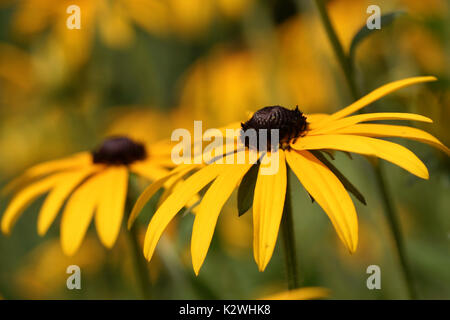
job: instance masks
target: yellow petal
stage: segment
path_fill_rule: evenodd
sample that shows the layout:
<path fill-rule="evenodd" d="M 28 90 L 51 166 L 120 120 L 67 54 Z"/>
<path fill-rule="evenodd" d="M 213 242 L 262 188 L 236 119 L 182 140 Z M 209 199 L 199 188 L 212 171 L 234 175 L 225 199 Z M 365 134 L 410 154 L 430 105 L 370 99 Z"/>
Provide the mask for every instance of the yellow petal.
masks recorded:
<path fill-rule="evenodd" d="M 90 168 L 72 172 L 65 172 L 62 178 L 49 194 L 46 198 L 41 208 L 38 218 L 37 229 L 38 227 L 38 234 L 42 236 L 46 233 L 51 224 L 54 220 L 58 212 L 69 195 L 85 178 L 96 170 L 94 166 Z"/>
<path fill-rule="evenodd" d="M 128 169 L 124 166 L 112 166 L 103 173 L 104 177 L 102 179 L 103 184 L 99 198 L 98 207 L 95 216 L 95 224 L 100 239 L 104 246 L 111 248 L 114 244 L 119 233 L 124 212 L 128 185 Z"/>
<path fill-rule="evenodd" d="M 197 166 L 193 165 L 189 165 L 187 166 L 180 166 L 173 170 L 169 172 L 166 176 L 154 181 L 154 182 L 147 187 L 139 197 L 136 202 L 129 217 L 128 222 L 128 229 L 131 228 L 135 220 L 146 204 L 167 181 L 173 176 L 181 172 L 185 174 L 192 170 Z"/>
<path fill-rule="evenodd" d="M 350 134 L 366 136 L 371 137 L 398 137 L 410 139 L 425 143 L 437 148 L 441 150 L 450 155 L 450 150 L 444 145 L 436 138 L 430 134 L 422 130 L 416 128 L 404 126 L 389 125 L 381 124 L 357 124 L 348 127 L 335 130 L 332 134 Z"/>
<path fill-rule="evenodd" d="M 317 113 L 315 114 L 306 114 L 305 116 L 307 120 L 308 124 L 313 125 L 316 123 L 321 121 L 330 116 L 330 114 L 321 113 Z"/>
<path fill-rule="evenodd" d="M 405 113 L 367 113 L 365 114 L 357 115 L 348 117 L 331 122 L 327 126 L 317 129 L 313 129 L 308 132 L 308 135 L 315 135 L 328 133 L 332 133 L 337 130 L 343 128 L 362 122 L 384 120 L 409 120 L 427 122 L 431 124 L 432 120 L 424 116 L 415 114 Z"/>
<path fill-rule="evenodd" d="M 144 254 L 148 261 L 151 259 L 155 248 L 158 241 L 166 227 L 174 217 L 192 197 L 196 194 L 210 182 L 216 178 L 224 169 L 224 165 L 217 165 L 213 164 L 205 167 L 195 173 L 191 176 L 173 193 L 166 200 L 158 209 L 153 216 L 149 224 L 145 238 L 144 247 Z"/>
<path fill-rule="evenodd" d="M 69 199 L 62 214 L 60 238 L 63 251 L 66 255 L 71 256 L 75 253 L 81 244 L 92 218 L 101 193 L 104 186 L 104 175 L 100 173 L 89 179 L 78 188 Z"/>
<path fill-rule="evenodd" d="M 307 191 L 323 209 L 330 219 L 339 237 L 351 253 L 356 250 L 358 241 L 358 224 L 356 212 L 354 205 L 349 195 L 340 181 L 327 167 L 309 152 L 305 150 L 303 151 L 292 151 L 286 153 L 287 162 L 301 183 Z"/>
<path fill-rule="evenodd" d="M 150 161 L 145 161 L 141 162 L 137 162 L 131 165 L 130 167 L 131 171 L 137 173 L 137 174 L 146 178 L 151 181 L 153 181 L 161 178 L 167 175 L 169 172 L 168 170 L 163 168 L 160 166 L 154 164 Z"/>
<path fill-rule="evenodd" d="M 318 135 L 316 136 L 308 136 L 297 139 L 297 141 L 291 145 L 294 149 L 299 150 L 331 149 L 357 153 L 377 157 L 389 161 L 423 179 L 428 179 L 429 175 L 426 167 L 416 155 L 406 148 L 398 144 L 378 139 L 360 136 L 346 135 Z"/>
<path fill-rule="evenodd" d="M 180 173 L 173 175 L 170 176 L 163 185 L 164 186 L 164 190 L 160 198 L 159 198 L 157 207 L 159 207 L 167 198 L 174 190 L 177 186 L 183 182 L 182 177 L 185 173 L 181 172 Z"/>
<path fill-rule="evenodd" d="M 343 118 L 359 110 L 373 102 L 385 96 L 390 93 L 400 89 L 404 87 L 409 86 L 413 84 L 425 82 L 436 81 L 437 79 L 432 76 L 424 76 L 422 77 L 413 77 L 389 83 L 378 88 L 368 94 L 345 108 L 338 111 L 334 113 L 327 118 L 325 118 L 317 124 L 317 128 L 325 125 L 332 121 Z"/>
<path fill-rule="evenodd" d="M 191 245 L 192 262 L 194 270 L 197 275 L 207 254 L 217 221 L 218 217 L 223 206 L 234 190 L 239 182 L 252 165 L 226 165 L 223 172 L 219 175 L 205 194 L 199 206 L 195 219 L 192 232 Z"/>
<path fill-rule="evenodd" d="M 150 161 L 153 165 L 165 168 L 172 168 L 176 166 L 174 162 L 172 161 L 171 156 L 171 155 L 167 156 L 163 156 L 165 157 L 158 156 L 152 157 Z"/>
<path fill-rule="evenodd" d="M 26 187 L 15 195 L 11 201 L 4 214 L 1 223 L 2 233 L 9 234 L 13 225 L 17 219 L 26 207 L 38 197 L 47 192 L 52 188 L 58 184 L 66 175 L 60 173 L 59 174 L 55 174 L 38 181 Z"/>
<path fill-rule="evenodd" d="M 307 300 L 324 298 L 328 296 L 330 292 L 328 289 L 319 287 L 305 287 L 297 289 L 291 290 L 275 294 L 263 298 L 260 300 Z"/>
<path fill-rule="evenodd" d="M 35 178 L 58 171 L 76 168 L 90 165 L 92 162 L 92 158 L 89 152 L 82 152 L 66 158 L 57 160 L 50 161 L 38 164 L 26 170 L 23 175 L 22 175 L 8 183 L 1 191 L 1 195 L 6 195 L 13 191 L 25 183 Z"/>
<path fill-rule="evenodd" d="M 148 151 L 149 156 L 148 158 L 150 159 L 156 156 L 168 156 L 170 157 L 174 143 L 168 139 L 166 140 L 165 140 L 150 144 L 146 147 L 147 153 Z"/>
<path fill-rule="evenodd" d="M 182 173 L 171 177 L 164 185 L 164 191 L 158 201 L 157 207 L 159 207 L 168 197 L 172 193 L 178 189 L 183 183 L 184 181 L 182 177 L 184 176 L 184 173 Z M 199 203 L 200 197 L 197 193 L 195 196 L 186 203 L 186 208 L 187 206 L 189 208 Z M 193 207 L 191 211 L 193 213 L 197 212 L 198 207 Z"/>
<path fill-rule="evenodd" d="M 265 175 L 261 174 L 261 166 L 259 171 L 255 188 L 253 207 L 254 239 L 254 250 L 255 260 L 258 265 L 260 271 L 264 271 L 273 253 L 277 238 L 283 211 L 287 182 L 286 165 L 284 152 L 279 149 L 279 168 L 277 173 L 270 175 Z M 261 163 L 264 163 L 264 158 Z"/>
<path fill-rule="evenodd" d="M 241 122 L 233 122 L 224 127 L 218 128 L 218 130 L 220 130 L 222 132 L 223 136 L 226 136 L 226 130 L 229 129 L 236 130 L 241 129 Z M 236 138 L 238 137 L 233 137 L 233 141 Z"/>

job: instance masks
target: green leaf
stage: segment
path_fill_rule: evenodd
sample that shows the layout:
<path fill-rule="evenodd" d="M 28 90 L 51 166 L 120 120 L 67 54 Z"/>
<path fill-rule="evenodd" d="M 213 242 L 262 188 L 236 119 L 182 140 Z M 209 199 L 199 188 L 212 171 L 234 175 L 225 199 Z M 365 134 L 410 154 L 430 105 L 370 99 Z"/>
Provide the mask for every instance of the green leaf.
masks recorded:
<path fill-rule="evenodd" d="M 352 40 L 349 51 L 349 58 L 351 62 L 353 61 L 355 52 L 358 45 L 366 38 L 375 32 L 383 29 L 368 29 L 366 23 L 355 35 Z M 398 16 L 405 14 L 405 11 L 397 11 L 388 13 L 381 16 L 380 19 L 381 28 L 385 27 L 392 23 Z"/>
<path fill-rule="evenodd" d="M 245 213 L 252 207 L 254 194 L 254 190 L 256 185 L 256 181 L 259 169 L 259 163 L 253 165 L 250 169 L 244 176 L 242 180 L 238 189 L 238 211 L 240 217 Z"/>
<path fill-rule="evenodd" d="M 344 186 L 346 190 L 353 194 L 359 201 L 365 205 L 367 204 L 365 199 L 361 192 L 335 167 L 331 162 L 327 160 L 325 156 L 319 151 L 315 150 L 310 150 L 310 152 L 331 170 L 341 182 Z"/>

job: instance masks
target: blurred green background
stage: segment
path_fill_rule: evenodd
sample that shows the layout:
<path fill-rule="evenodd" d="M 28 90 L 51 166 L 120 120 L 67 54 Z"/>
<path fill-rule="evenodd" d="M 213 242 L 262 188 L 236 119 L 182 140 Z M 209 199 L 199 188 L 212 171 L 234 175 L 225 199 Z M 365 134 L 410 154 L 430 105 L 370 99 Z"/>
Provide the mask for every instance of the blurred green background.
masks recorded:
<path fill-rule="evenodd" d="M 124 134 L 151 141 L 170 137 L 171 130 L 182 127 L 192 128 L 193 120 L 205 120 L 205 127 L 223 126 L 233 121 L 245 121 L 249 113 L 267 105 L 299 106 L 306 113 L 331 112 L 350 104 L 351 95 L 311 0 L 41 0 L 0 0 L 0 187 L 32 164 L 95 148 L 108 134 Z M 366 93 L 387 82 L 411 76 L 435 75 L 440 81 L 401 90 L 368 107 L 372 111 L 394 111 L 418 113 L 433 118 L 434 124 L 419 124 L 449 147 L 450 95 L 450 3 L 445 0 L 408 0 L 386 1 L 334 0 L 327 3 L 329 14 L 344 48 L 348 49 L 353 36 L 366 22 L 368 4 L 379 5 L 382 13 L 405 11 L 394 22 L 364 40 L 355 52 L 356 79 L 361 92 Z M 339 241 L 325 213 L 311 201 L 296 179 L 291 179 L 298 194 L 293 205 L 301 286 L 319 286 L 331 289 L 330 299 L 406 299 L 405 286 L 370 166 L 363 157 L 338 155 L 335 163 L 365 195 L 368 205 L 356 204 L 360 226 L 360 243 L 356 254 L 350 255 Z M 139 285 L 134 275 L 123 230 L 115 247 L 111 251 L 102 247 L 93 229 L 89 232 L 79 252 L 73 257 L 64 257 L 59 246 L 59 218 L 46 236 L 40 239 L 36 231 L 36 218 L 42 199 L 32 204 L 23 214 L 9 237 L 0 234 L 0 297 L 7 299 L 140 299 Z M 195 277 L 191 267 L 189 245 L 193 216 L 178 217 L 158 248 L 158 256 L 148 265 L 152 281 L 152 297 L 156 299 L 259 298 L 285 289 L 283 259 L 279 243 L 265 273 L 259 273 L 253 260 L 251 212 L 238 219 L 235 200 L 233 196 L 219 221 L 211 248 L 199 276 Z M 430 172 L 430 180 L 423 181 L 390 164 L 386 165 L 389 187 L 400 215 L 407 250 L 420 299 L 450 299 L 450 161 L 444 154 L 420 143 L 401 141 L 424 161 Z M 69 291 L 66 287 L 66 267 L 72 264 L 80 265 L 82 272 L 82 290 Z M 81 30 L 66 29 L 67 8 L 71 3 L 81 7 Z M 373 263 L 381 267 L 381 290 L 368 290 L 366 268 Z M 139 222 L 144 233 L 152 209 L 149 205 Z M 0 212 L 4 211 L 9 199 L 0 199 Z"/>

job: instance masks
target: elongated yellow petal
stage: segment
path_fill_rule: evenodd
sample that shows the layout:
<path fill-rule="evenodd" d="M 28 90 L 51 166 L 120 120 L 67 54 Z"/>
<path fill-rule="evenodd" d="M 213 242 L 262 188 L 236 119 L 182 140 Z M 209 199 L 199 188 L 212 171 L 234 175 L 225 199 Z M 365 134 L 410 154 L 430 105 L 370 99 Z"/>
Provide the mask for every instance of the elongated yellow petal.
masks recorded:
<path fill-rule="evenodd" d="M 139 175 L 146 178 L 151 181 L 153 181 L 161 178 L 165 176 L 169 173 L 169 170 L 162 168 L 161 166 L 155 165 L 149 161 L 146 161 L 142 162 L 137 162 L 131 165 L 130 168 L 132 172 L 134 172 Z"/>
<path fill-rule="evenodd" d="M 175 188 L 177 186 L 183 182 L 182 178 L 183 172 L 180 172 L 180 173 L 173 175 L 170 176 L 163 185 L 164 186 L 164 190 L 158 201 L 158 203 L 157 207 L 159 207 L 168 197 L 173 191 Z"/>
<path fill-rule="evenodd" d="M 324 119 L 317 124 L 316 128 L 321 127 L 327 124 L 332 121 L 343 118 L 357 111 L 392 92 L 393 92 L 402 88 L 408 86 L 418 83 L 428 82 L 438 80 L 432 76 L 423 76 L 421 77 L 413 77 L 400 80 L 389 83 L 378 88 L 368 94 L 350 105 L 334 113 L 329 117 Z"/>
<path fill-rule="evenodd" d="M 87 152 L 83 152 L 74 155 L 67 158 L 56 160 L 46 162 L 38 164 L 26 170 L 23 175 L 22 175 L 8 183 L 1 191 L 0 194 L 4 196 L 8 194 L 16 189 L 25 183 L 40 176 L 63 170 L 77 168 L 90 165 L 92 161 L 91 155 Z"/>
<path fill-rule="evenodd" d="M 314 124 L 321 121 L 330 116 L 330 114 L 321 113 L 318 113 L 314 114 L 309 114 L 305 115 L 308 123 L 309 124 L 313 126 L 314 126 Z"/>
<path fill-rule="evenodd" d="M 318 287 L 304 287 L 298 289 L 290 290 L 271 295 L 263 298 L 260 300 L 305 300 L 318 299 L 327 297 L 330 293 L 329 289 Z"/>
<path fill-rule="evenodd" d="M 404 126 L 391 125 L 379 124 L 357 124 L 351 126 L 339 129 L 333 132 L 333 134 L 346 134 L 359 135 L 371 137 L 398 137 L 410 139 L 425 143 L 437 148 L 441 150 L 450 155 L 450 149 L 448 148 L 441 142 L 436 138 L 430 134 L 422 130 L 416 128 Z"/>
<path fill-rule="evenodd" d="M 308 135 L 316 135 L 321 134 L 332 133 L 337 130 L 343 128 L 362 122 L 384 120 L 409 120 L 427 122 L 431 124 L 432 120 L 424 116 L 415 114 L 405 113 L 368 113 L 366 114 L 356 115 L 337 120 L 330 123 L 326 126 L 318 129 L 313 129 L 308 132 Z"/>
<path fill-rule="evenodd" d="M 419 177 L 425 179 L 429 178 L 428 169 L 416 155 L 406 148 L 398 144 L 378 139 L 353 135 L 318 135 L 316 136 L 308 136 L 300 138 L 290 146 L 297 150 L 331 149 L 357 153 L 372 156 L 378 157 L 391 162 Z"/>
<path fill-rule="evenodd" d="M 329 169 L 308 151 L 304 150 L 302 151 L 292 151 L 286 153 L 286 158 L 289 165 L 301 183 L 307 191 L 323 209 L 330 219 L 339 237 L 351 253 L 356 250 L 358 241 L 358 224 L 356 212 L 354 205 L 349 195 L 340 181 Z"/>
<path fill-rule="evenodd" d="M 223 165 L 214 165 L 214 164 L 205 167 L 195 173 L 191 176 L 173 193 L 166 200 L 156 211 L 149 224 L 145 238 L 144 247 L 144 254 L 148 261 L 151 259 L 155 248 L 158 241 L 166 227 L 174 217 L 192 197 L 196 194 L 210 182 L 216 178 L 224 169 Z"/>
<path fill-rule="evenodd" d="M 95 224 L 100 239 L 104 246 L 111 248 L 114 244 L 119 233 L 124 212 L 128 186 L 128 169 L 124 166 L 113 166 L 105 170 L 104 176 L 102 180 L 103 184 L 99 197 L 99 201 L 95 217 Z"/>
<path fill-rule="evenodd" d="M 172 176 L 177 175 L 180 171 L 184 174 L 186 174 L 197 166 L 194 165 L 189 165 L 185 166 L 180 166 L 168 173 L 166 176 L 154 181 L 154 182 L 147 187 L 139 197 L 134 206 L 128 220 L 128 229 L 130 229 L 138 216 L 146 204 L 156 193 Z"/>
<path fill-rule="evenodd" d="M 226 136 L 226 130 L 229 129 L 236 130 L 241 129 L 241 122 L 233 122 L 224 127 L 218 128 L 218 130 L 220 130 L 222 132 L 223 136 Z M 233 141 L 236 138 L 238 137 L 233 137 Z"/>
<path fill-rule="evenodd" d="M 153 165 L 165 168 L 172 168 L 176 166 L 175 163 L 174 163 L 169 154 L 169 156 L 161 157 L 163 156 L 158 156 L 152 157 L 150 161 Z"/>
<path fill-rule="evenodd" d="M 261 174 L 261 166 L 259 171 L 255 188 L 253 207 L 254 235 L 254 250 L 255 260 L 258 265 L 260 271 L 264 271 L 273 253 L 283 212 L 287 183 L 287 178 L 285 156 L 283 150 L 279 150 L 279 167 L 278 172 L 270 175 L 265 175 Z M 255 250 L 256 246 L 259 249 Z M 264 163 L 264 159 L 261 161 Z"/>
<path fill-rule="evenodd" d="M 65 172 L 58 183 L 46 198 L 41 208 L 38 218 L 37 228 L 38 230 L 38 234 L 42 236 L 46 233 L 51 224 L 54 220 L 58 212 L 69 195 L 82 181 L 84 179 L 99 168 L 91 167 L 89 168 L 75 171 Z"/>
<path fill-rule="evenodd" d="M 223 206 L 234 190 L 239 182 L 252 165 L 251 164 L 243 165 L 227 165 L 222 173 L 219 175 L 205 194 L 199 206 L 195 219 L 192 232 L 191 247 L 192 261 L 194 270 L 197 275 L 207 254 L 217 221 L 218 217 Z"/>
<path fill-rule="evenodd" d="M 63 252 L 68 256 L 72 256 L 77 250 L 79 248 L 90 223 L 99 200 L 100 195 L 105 184 L 104 179 L 105 176 L 101 173 L 99 173 L 89 179 L 78 188 L 69 199 L 62 214 L 60 237 Z"/>
<path fill-rule="evenodd" d="M 148 158 L 150 159 L 156 156 L 164 156 L 164 157 L 168 156 L 170 157 L 171 152 L 174 145 L 174 142 L 170 141 L 170 139 L 166 139 L 155 143 L 150 144 L 146 146 L 147 153 L 149 154 Z"/>
<path fill-rule="evenodd" d="M 38 197 L 47 192 L 57 184 L 65 176 L 61 174 L 55 174 L 29 185 L 15 195 L 11 201 L 4 214 L 2 218 L 1 225 L 2 232 L 5 234 L 9 234 L 13 225 L 17 219 L 21 214 L 26 207 Z"/>
<path fill-rule="evenodd" d="M 157 207 L 159 207 L 170 195 L 172 193 L 175 191 L 183 184 L 184 180 L 182 179 L 183 173 L 173 176 L 164 184 L 164 191 L 158 201 Z M 186 203 L 186 207 L 191 207 L 199 203 L 200 197 L 197 193 L 195 196 Z M 191 212 L 194 213 L 197 211 L 198 207 L 199 206 L 192 208 Z"/>

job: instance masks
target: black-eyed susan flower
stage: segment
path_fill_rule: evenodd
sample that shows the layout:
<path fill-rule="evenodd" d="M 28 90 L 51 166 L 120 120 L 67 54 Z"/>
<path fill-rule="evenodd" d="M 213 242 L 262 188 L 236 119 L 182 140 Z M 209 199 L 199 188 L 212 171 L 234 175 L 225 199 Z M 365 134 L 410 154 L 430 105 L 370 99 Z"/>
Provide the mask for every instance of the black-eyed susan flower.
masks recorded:
<path fill-rule="evenodd" d="M 398 81 L 382 86 L 345 108 L 332 114 L 317 114 L 305 115 L 298 108 L 290 110 L 280 106 L 265 107 L 253 114 L 250 120 L 242 124 L 241 136 L 226 146 L 226 157 L 243 155 L 249 158 L 256 155 L 259 161 L 253 199 L 253 241 L 254 257 L 260 271 L 264 270 L 271 258 L 276 242 L 285 203 L 287 183 L 287 166 L 291 169 L 312 198 L 319 204 L 329 217 L 339 237 L 350 252 L 355 252 L 358 242 L 358 224 L 356 211 L 346 187 L 351 191 L 343 176 L 337 174 L 325 164 L 326 158 L 318 156 L 317 150 L 335 150 L 377 157 L 391 162 L 421 178 L 428 179 L 428 170 L 419 158 L 406 148 L 398 144 L 375 138 L 386 137 L 401 137 L 424 142 L 440 149 L 450 155 L 449 149 L 433 136 L 421 130 L 405 126 L 383 124 L 365 123 L 370 121 L 387 120 L 408 120 L 432 122 L 429 118 L 420 115 L 407 113 L 370 113 L 351 115 L 362 108 L 388 94 L 403 87 L 422 82 L 433 81 L 435 77 L 416 77 Z M 158 241 L 167 225 L 191 197 L 209 185 L 199 205 L 192 230 L 191 251 L 194 271 L 198 274 L 206 256 L 221 209 L 236 187 L 240 185 L 253 164 L 248 162 L 241 164 L 222 164 L 218 160 L 208 164 L 184 164 L 176 168 L 168 175 L 149 186 L 139 198 L 130 217 L 130 224 L 147 201 L 167 179 L 182 176 L 195 169 L 199 169 L 185 180 L 161 205 L 152 218 L 148 227 L 144 244 L 144 253 L 147 260 L 151 259 Z M 279 129 L 279 144 L 271 147 L 268 151 L 259 150 L 261 139 L 255 144 L 248 143 L 241 138 L 249 129 Z M 278 170 L 270 174 L 262 173 L 269 158 L 276 159 Z M 232 124 L 229 129 L 235 129 L 237 124 Z"/>
<path fill-rule="evenodd" d="M 95 225 L 100 239 L 105 247 L 110 248 L 115 244 L 123 218 L 128 188 L 128 181 L 130 173 L 146 178 L 152 181 L 166 175 L 171 164 L 170 157 L 170 146 L 165 142 L 155 143 L 150 146 L 134 141 L 127 137 L 119 136 L 106 139 L 99 148 L 91 152 L 82 152 L 66 158 L 42 163 L 28 169 L 25 173 L 8 184 L 1 192 L 5 195 L 20 188 L 12 198 L 1 219 L 1 231 L 6 234 L 10 233 L 14 223 L 28 205 L 42 195 L 48 193 L 39 213 L 37 227 L 40 236 L 45 234 L 61 209 L 64 205 L 61 222 L 61 243 L 64 254 L 73 255 L 80 246 L 92 219 L 95 215 Z"/>

